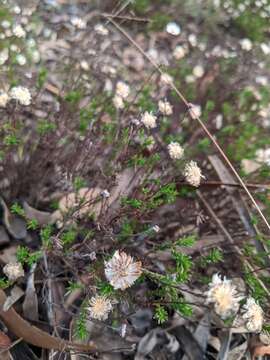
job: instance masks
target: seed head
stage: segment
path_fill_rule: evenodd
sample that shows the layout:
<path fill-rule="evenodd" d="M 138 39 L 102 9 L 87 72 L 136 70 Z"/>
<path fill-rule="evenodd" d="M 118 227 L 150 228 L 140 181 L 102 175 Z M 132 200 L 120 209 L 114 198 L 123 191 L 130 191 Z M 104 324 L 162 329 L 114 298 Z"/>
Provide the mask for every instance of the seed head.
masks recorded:
<path fill-rule="evenodd" d="M 105 275 L 107 279 L 114 288 L 115 289 L 119 289 L 124 290 L 132 285 L 142 273 L 142 268 L 141 270 L 142 265 L 140 261 L 135 262 L 132 257 L 124 252 L 120 252 L 117 250 L 114 254 L 111 260 L 105 263 Z"/>

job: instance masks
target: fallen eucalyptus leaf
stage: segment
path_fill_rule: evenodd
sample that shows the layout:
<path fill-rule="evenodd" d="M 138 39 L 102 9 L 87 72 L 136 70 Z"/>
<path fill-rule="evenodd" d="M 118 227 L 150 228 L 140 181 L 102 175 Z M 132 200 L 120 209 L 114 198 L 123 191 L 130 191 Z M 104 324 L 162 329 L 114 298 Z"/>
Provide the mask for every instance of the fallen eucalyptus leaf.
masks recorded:
<path fill-rule="evenodd" d="M 11 291 L 10 295 L 7 297 L 2 309 L 6 312 L 8 310 L 24 295 L 24 291 L 19 287 L 18 286 L 14 286 Z"/>
<path fill-rule="evenodd" d="M 3 198 L 0 198 L 0 203 L 2 207 L 3 211 L 3 222 L 7 230 L 11 236 L 18 240 L 23 239 L 26 237 L 27 233 L 26 222 L 21 218 L 11 213 L 8 208 Z"/>
<path fill-rule="evenodd" d="M 36 268 L 36 264 L 34 264 L 31 269 L 30 273 L 27 280 L 27 287 L 26 289 L 24 301 L 22 306 L 23 308 L 23 313 L 26 318 L 30 320 L 36 321 L 39 319 L 38 312 L 38 300 L 35 288 L 34 279 L 34 273 Z"/>

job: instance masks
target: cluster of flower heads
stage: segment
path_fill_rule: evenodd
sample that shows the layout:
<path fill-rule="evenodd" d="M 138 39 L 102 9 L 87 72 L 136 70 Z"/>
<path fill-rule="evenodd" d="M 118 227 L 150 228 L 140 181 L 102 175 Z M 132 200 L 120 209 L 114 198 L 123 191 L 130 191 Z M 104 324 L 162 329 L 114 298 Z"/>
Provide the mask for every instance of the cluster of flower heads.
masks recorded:
<path fill-rule="evenodd" d="M 22 10 L 19 6 L 11 7 L 7 5 L 6 10 L 6 15 L 1 19 L 0 26 L 0 39 L 5 41 L 5 47 L 0 52 L 0 65 L 4 65 L 9 59 L 21 66 L 25 65 L 28 60 L 37 63 L 40 61 L 40 54 L 37 48 L 36 41 L 32 38 L 30 34 L 35 31 L 35 24 L 31 21 L 32 17 L 33 8 L 24 7 Z"/>
<path fill-rule="evenodd" d="M 116 85 L 116 93 L 113 99 L 113 103 L 116 108 L 120 110 L 124 108 L 125 105 L 124 100 L 128 100 L 127 99 L 129 95 L 130 91 L 129 85 L 122 81 L 119 81 Z"/>
<path fill-rule="evenodd" d="M 198 187 L 203 177 L 201 170 L 195 161 L 191 161 L 186 164 L 183 173 L 187 182 L 194 187 Z M 167 147 L 168 153 L 171 159 L 176 160 L 182 159 L 184 155 L 184 148 L 177 142 L 171 142 Z M 151 130 L 157 127 L 158 116 L 153 114 L 152 112 L 147 111 L 142 114 L 141 122 L 145 127 L 146 129 Z M 173 108 L 171 104 L 165 99 L 158 102 L 158 106 L 159 110 L 162 115 L 171 115 L 173 112 Z M 197 105 L 189 104 L 189 112 L 192 119 L 195 119 L 201 115 L 201 108 Z M 160 81 L 162 85 L 168 85 L 172 83 L 172 79 L 170 75 L 166 74 L 162 74 Z"/>
<path fill-rule="evenodd" d="M 232 316 L 234 316 L 238 313 L 239 319 L 243 321 L 247 330 L 250 332 L 254 332 L 256 333 L 261 332 L 264 320 L 263 311 L 259 304 L 251 297 L 247 297 L 245 304 L 241 307 L 240 302 L 244 300 L 245 296 L 238 291 L 237 287 L 233 284 L 231 280 L 227 279 L 226 277 L 222 278 L 219 274 L 214 274 L 208 290 L 206 293 L 207 301 L 208 304 L 213 304 L 215 312 L 223 319 L 226 319 Z"/>
<path fill-rule="evenodd" d="M 9 92 L 1 91 L 0 92 L 0 107 L 6 107 L 7 103 L 12 99 L 16 100 L 20 105 L 27 106 L 31 104 L 31 94 L 27 87 L 20 86 L 14 86 Z"/>
<path fill-rule="evenodd" d="M 134 261 L 133 257 L 123 252 L 117 250 L 109 261 L 105 261 L 105 274 L 106 278 L 115 290 L 124 290 L 132 286 L 142 273 L 142 263 L 139 261 Z M 108 315 L 113 308 L 113 302 L 109 297 L 105 296 L 96 295 L 90 299 L 88 310 L 91 318 L 99 320 L 106 320 L 108 317 Z"/>

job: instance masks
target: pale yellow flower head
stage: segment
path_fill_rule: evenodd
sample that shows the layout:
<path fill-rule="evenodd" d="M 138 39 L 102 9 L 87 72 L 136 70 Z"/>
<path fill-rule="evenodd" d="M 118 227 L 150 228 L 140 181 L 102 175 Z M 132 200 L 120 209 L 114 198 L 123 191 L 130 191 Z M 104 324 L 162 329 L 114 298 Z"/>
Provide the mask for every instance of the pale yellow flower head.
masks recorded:
<path fill-rule="evenodd" d="M 240 306 L 239 302 L 244 298 L 238 292 L 236 288 L 232 283 L 231 280 L 226 279 L 224 276 L 223 280 L 219 274 L 213 274 L 212 281 L 209 285 L 209 289 L 206 294 L 207 298 L 207 304 L 213 303 L 215 311 L 221 318 L 225 319 L 231 316 L 236 314 Z"/>
<path fill-rule="evenodd" d="M 91 318 L 99 320 L 105 320 L 107 319 L 110 312 L 113 308 L 111 301 L 107 297 L 103 296 L 96 295 L 96 296 L 91 298 L 89 302 L 89 305 L 88 310 Z"/>
<path fill-rule="evenodd" d="M 249 297 L 246 302 L 246 303 L 243 307 L 244 312 L 243 315 L 243 319 L 245 319 L 245 325 L 248 331 L 257 333 L 261 331 L 263 326 L 264 318 L 263 311 L 259 304 L 257 304 L 254 298 L 250 297 Z"/>
<path fill-rule="evenodd" d="M 132 257 L 124 252 L 121 252 L 117 250 L 114 254 L 111 260 L 105 262 L 105 275 L 107 279 L 114 288 L 115 289 L 119 289 L 124 290 L 129 287 L 133 285 L 134 282 L 138 279 L 142 272 L 142 265 L 140 261 L 135 262 Z"/>

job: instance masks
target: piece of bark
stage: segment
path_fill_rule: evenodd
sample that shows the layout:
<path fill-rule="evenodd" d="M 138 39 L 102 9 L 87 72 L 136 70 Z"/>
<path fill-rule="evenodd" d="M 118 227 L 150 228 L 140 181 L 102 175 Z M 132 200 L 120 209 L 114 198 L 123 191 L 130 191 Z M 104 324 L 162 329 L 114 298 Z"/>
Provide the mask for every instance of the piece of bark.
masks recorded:
<path fill-rule="evenodd" d="M 12 308 L 5 312 L 2 309 L 4 304 L 6 300 L 6 296 L 4 291 L 0 288 L 0 317 L 11 332 L 19 338 L 21 338 L 26 342 L 35 346 L 47 349 L 53 349 L 63 351 L 67 351 L 71 349 L 87 352 L 92 352 L 97 351 L 95 345 L 91 342 L 85 345 L 71 342 L 58 338 L 52 336 L 36 327 L 31 325 L 26 321 Z"/>

